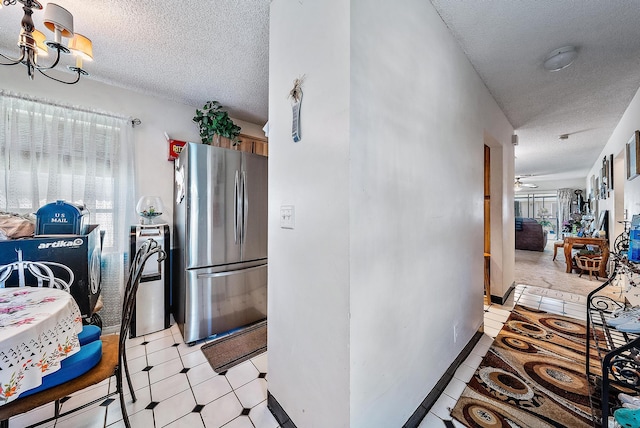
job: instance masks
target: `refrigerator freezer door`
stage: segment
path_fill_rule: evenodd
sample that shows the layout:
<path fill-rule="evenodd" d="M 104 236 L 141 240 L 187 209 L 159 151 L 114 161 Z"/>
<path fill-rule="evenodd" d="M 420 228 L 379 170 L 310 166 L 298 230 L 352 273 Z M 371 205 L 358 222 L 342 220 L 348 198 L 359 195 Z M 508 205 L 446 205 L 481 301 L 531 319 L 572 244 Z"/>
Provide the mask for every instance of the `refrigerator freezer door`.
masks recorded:
<path fill-rule="evenodd" d="M 185 343 L 191 343 L 214 334 L 220 333 L 265 319 L 267 315 L 267 264 L 263 262 L 258 264 L 234 270 L 218 271 L 214 269 L 195 269 L 187 271 L 186 308 L 186 317 L 183 325 L 179 325 L 182 331 Z"/>
<path fill-rule="evenodd" d="M 185 245 L 186 269 L 229 264 L 241 261 L 241 249 L 238 223 L 240 182 L 240 177 L 242 153 L 235 151 L 203 145 L 189 144 L 186 174 L 186 223 Z"/>
<path fill-rule="evenodd" d="M 241 177 L 242 181 L 242 204 L 243 208 L 242 225 L 242 261 L 262 259 L 267 257 L 267 233 L 268 187 L 267 183 L 268 171 L 268 165 L 267 158 L 254 154 L 244 153 Z"/>

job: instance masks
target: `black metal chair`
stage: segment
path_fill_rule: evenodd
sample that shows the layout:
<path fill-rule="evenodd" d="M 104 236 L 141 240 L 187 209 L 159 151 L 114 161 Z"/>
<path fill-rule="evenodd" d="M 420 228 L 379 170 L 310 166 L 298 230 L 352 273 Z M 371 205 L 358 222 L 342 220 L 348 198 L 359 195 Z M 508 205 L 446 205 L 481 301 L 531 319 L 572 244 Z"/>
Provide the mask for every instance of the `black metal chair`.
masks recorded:
<path fill-rule="evenodd" d="M 9 418 L 29 411 L 50 402 L 55 402 L 55 412 L 54 416 L 30 426 L 36 426 L 48 422 L 99 402 L 110 396 L 118 394 L 124 423 L 127 428 L 131 427 L 125 405 L 122 377 L 123 370 L 133 402 L 136 400 L 130 377 L 126 355 L 126 341 L 129 335 L 138 287 L 145 264 L 152 255 L 157 254 L 159 262 L 164 260 L 167 256 L 156 241 L 148 239 L 136 253 L 130 265 L 128 280 L 125 287 L 122 311 L 122 321 L 119 335 L 107 335 L 101 337 L 102 347 L 102 357 L 97 365 L 86 372 L 63 383 L 55 385 L 46 385 L 47 377 L 43 378 L 43 385 L 45 389 L 17 399 L 7 404 L 0 406 L 0 428 L 9 428 Z M 60 400 L 74 393 L 111 377 L 116 376 L 116 390 L 101 398 L 60 414 Z M 65 370 L 65 360 L 63 360 L 60 368 L 55 374 Z"/>

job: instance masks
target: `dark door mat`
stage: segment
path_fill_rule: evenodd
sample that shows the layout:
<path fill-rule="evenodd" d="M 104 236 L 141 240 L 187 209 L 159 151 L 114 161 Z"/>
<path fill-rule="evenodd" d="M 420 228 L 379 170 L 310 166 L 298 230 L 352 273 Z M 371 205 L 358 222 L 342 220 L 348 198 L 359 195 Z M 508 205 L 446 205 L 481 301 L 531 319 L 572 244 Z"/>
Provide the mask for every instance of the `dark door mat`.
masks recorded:
<path fill-rule="evenodd" d="M 201 350 L 216 373 L 220 373 L 225 371 L 240 363 L 250 359 L 267 351 L 267 320 L 261 322 L 248 327 L 237 332 L 202 346 Z"/>

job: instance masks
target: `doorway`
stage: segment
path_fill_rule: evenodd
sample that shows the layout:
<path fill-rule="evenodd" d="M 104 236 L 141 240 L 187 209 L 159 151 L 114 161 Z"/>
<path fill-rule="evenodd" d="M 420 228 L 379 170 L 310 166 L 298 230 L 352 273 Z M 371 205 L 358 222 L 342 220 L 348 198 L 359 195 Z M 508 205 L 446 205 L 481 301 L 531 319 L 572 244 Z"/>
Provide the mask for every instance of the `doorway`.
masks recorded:
<path fill-rule="evenodd" d="M 613 227 L 610 227 L 610 232 L 612 235 L 608 237 L 611 245 L 615 242 L 616 238 L 624 232 L 628 224 L 624 222 L 629 220 L 624 208 L 624 185 L 626 180 L 625 173 L 625 150 L 623 150 L 614 158 L 613 165 L 613 183 L 614 200 L 613 215 Z"/>
<path fill-rule="evenodd" d="M 491 203 L 490 180 L 490 147 L 484 144 L 484 304 L 491 304 L 490 281 L 491 237 L 490 207 Z"/>

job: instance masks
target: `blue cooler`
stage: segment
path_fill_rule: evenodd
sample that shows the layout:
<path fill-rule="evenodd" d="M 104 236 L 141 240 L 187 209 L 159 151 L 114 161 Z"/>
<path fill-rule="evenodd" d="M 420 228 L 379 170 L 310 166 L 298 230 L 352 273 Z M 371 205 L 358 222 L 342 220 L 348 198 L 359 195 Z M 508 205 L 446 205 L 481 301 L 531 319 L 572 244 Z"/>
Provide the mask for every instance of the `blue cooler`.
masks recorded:
<path fill-rule="evenodd" d="M 62 200 L 42 206 L 36 213 L 36 224 L 35 235 L 58 235 L 62 234 L 75 235 L 86 234 L 86 223 L 88 219 L 87 212 L 84 207 L 66 202 Z"/>

